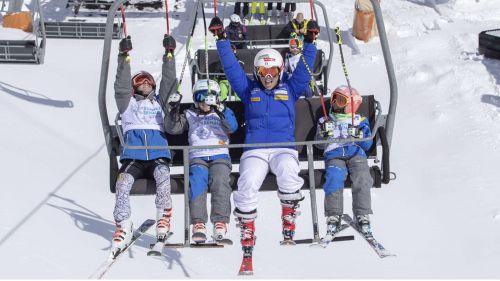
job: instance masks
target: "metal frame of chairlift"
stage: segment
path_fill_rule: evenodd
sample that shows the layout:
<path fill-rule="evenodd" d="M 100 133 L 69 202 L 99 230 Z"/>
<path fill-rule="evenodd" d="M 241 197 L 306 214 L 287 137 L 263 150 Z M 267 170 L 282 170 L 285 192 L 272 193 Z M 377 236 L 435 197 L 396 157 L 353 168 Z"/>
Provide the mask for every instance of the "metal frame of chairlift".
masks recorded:
<path fill-rule="evenodd" d="M 379 31 L 379 35 L 390 87 L 390 101 L 388 113 L 387 115 L 378 114 L 372 131 L 376 132 L 380 126 L 385 128 L 388 144 L 388 148 L 390 149 L 394 125 L 398 91 L 395 75 L 380 7 L 377 0 L 370 0 L 374 8 L 376 23 Z M 115 14 L 122 0 L 116 0 L 110 8 L 108 12 L 99 86 L 98 95 L 98 101 L 99 109 L 108 155 L 112 155 L 113 146 L 112 144 L 113 134 L 107 111 L 106 100 L 106 92 L 108 76 L 112 36 L 112 26 Z M 197 148 L 216 148 L 225 147 L 229 148 L 252 147 L 289 146 L 305 145 L 307 148 L 307 153 L 310 191 L 313 226 L 313 242 L 317 242 L 320 240 L 318 228 L 318 220 L 316 198 L 313 157 L 313 145 L 323 143 L 329 143 L 336 142 L 340 143 L 356 141 L 366 141 L 374 138 L 374 133 L 369 137 L 361 139 L 346 139 L 338 140 L 273 143 L 247 144 L 214 145 L 210 146 L 197 146 Z M 184 159 L 184 186 L 185 220 L 184 247 L 190 247 L 189 226 L 190 226 L 189 215 L 189 152 L 190 146 L 151 146 L 150 149 L 161 149 L 182 150 Z M 324 15 L 327 15 L 324 5 L 316 0 L 313 0 L 313 4 L 322 8 Z M 128 146 L 122 142 L 122 146 L 128 149 L 143 149 L 146 147 L 140 146 Z M 310 3 L 306 0 L 290 0 L 286 2 L 297 3 Z M 332 38 L 329 34 L 330 44 L 330 58 L 333 53 L 333 47 Z M 328 18 L 325 16 L 325 22 L 327 26 L 327 33 L 330 34 L 328 26 Z M 198 0 L 197 4 L 209 2 L 209 0 Z M 237 2 L 234 0 L 219 0 L 219 2 Z M 118 135 L 122 134 L 116 119 Z M 244 0 L 238 2 L 252 2 L 249 0 Z M 196 18 L 193 23 L 196 24 Z"/>
<path fill-rule="evenodd" d="M 44 22 L 44 18 L 40 3 L 40 0 L 35 0 L 35 8 L 32 12 L 33 14 L 32 19 L 33 33 L 35 36 L 35 40 L 0 40 L 0 63 L 30 63 L 43 64 L 44 60 L 46 44 L 46 35 Z M 38 14 L 38 24 L 36 22 Z"/>

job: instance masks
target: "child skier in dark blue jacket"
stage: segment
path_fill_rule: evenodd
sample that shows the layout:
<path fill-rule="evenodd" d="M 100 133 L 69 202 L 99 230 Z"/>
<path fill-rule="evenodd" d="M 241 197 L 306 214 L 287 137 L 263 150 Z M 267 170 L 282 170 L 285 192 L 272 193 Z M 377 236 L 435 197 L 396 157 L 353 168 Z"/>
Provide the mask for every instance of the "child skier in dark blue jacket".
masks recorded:
<path fill-rule="evenodd" d="M 320 145 L 324 148 L 325 166 L 325 182 L 323 186 L 325 194 L 324 208 L 327 219 L 327 234 L 325 240 L 331 241 L 338 230 L 343 212 L 343 191 L 344 183 L 349 172 L 352 184 L 353 213 L 359 228 L 365 235 L 371 235 L 369 215 L 373 213 L 371 207 L 371 196 L 370 192 L 373 182 L 368 165 L 366 153 L 373 144 L 372 140 L 359 142 L 339 143 L 331 143 Z M 356 113 L 362 101 L 362 97 L 354 87 L 350 89 L 346 86 L 342 86 L 335 89 L 330 100 L 331 110 L 328 122 L 323 117 L 318 121 L 316 139 L 330 139 L 365 138 L 371 135 L 370 125 L 367 118 Z"/>

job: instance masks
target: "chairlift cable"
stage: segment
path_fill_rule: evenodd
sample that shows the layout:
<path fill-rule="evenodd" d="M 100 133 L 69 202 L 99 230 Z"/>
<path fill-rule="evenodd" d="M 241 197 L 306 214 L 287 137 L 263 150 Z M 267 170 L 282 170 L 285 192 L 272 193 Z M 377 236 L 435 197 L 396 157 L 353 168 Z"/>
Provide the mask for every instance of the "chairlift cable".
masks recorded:
<path fill-rule="evenodd" d="M 335 30 L 336 31 L 336 35 L 339 48 L 341 61 L 344 74 L 345 77 L 347 82 L 348 87 L 351 100 L 350 102 L 351 104 L 351 113 L 352 125 L 354 128 L 354 101 L 352 93 L 352 90 L 350 82 L 348 75 L 347 69 L 344 58 L 343 54 L 342 45 L 342 38 L 340 32 L 340 28 L 337 26 Z"/>
<path fill-rule="evenodd" d="M 121 16 L 122 16 L 123 28 L 125 39 L 127 36 L 126 26 L 125 15 L 123 5 L 124 4 L 120 3 Z"/>
<path fill-rule="evenodd" d="M 167 33 L 165 34 L 170 35 L 169 28 L 169 17 L 168 4 L 168 0 L 165 0 L 165 5 L 166 21 Z"/>
<path fill-rule="evenodd" d="M 192 39 L 194 32 L 196 24 L 197 19 L 198 9 L 199 8 L 197 7 L 195 12 L 194 19 L 191 32 L 188 38 L 188 42 L 186 46 L 186 54 L 181 71 L 177 89 L 177 92 L 180 92 L 180 90 L 183 78 L 187 64 L 191 47 Z M 197 5 L 198 6 L 198 2 Z"/>

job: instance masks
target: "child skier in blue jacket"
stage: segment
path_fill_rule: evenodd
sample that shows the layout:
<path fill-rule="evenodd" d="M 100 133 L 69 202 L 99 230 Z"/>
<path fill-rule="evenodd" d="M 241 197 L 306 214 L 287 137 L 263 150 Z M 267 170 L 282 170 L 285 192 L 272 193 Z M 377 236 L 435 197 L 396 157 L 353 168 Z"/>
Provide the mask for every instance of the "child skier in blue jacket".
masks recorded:
<path fill-rule="evenodd" d="M 373 184 L 373 180 L 370 174 L 366 153 L 373 144 L 372 139 L 360 142 L 340 143 L 331 143 L 320 145 L 324 148 L 325 166 L 326 175 L 323 187 L 325 194 L 324 208 L 327 219 L 327 234 L 324 239 L 330 241 L 336 233 L 341 223 L 341 217 L 343 213 L 343 191 L 344 183 L 349 172 L 352 183 L 353 211 L 359 229 L 366 235 L 371 235 L 369 216 L 372 212 L 370 190 Z M 322 117 L 318 122 L 316 140 L 327 139 L 365 138 L 371 135 L 370 125 L 367 118 L 356 113 L 363 99 L 355 88 L 349 89 L 346 85 L 335 89 L 330 100 L 331 106 L 331 111 L 328 122 Z M 351 125 L 354 119 L 354 127 Z"/>
<path fill-rule="evenodd" d="M 203 243 L 207 240 L 206 225 L 208 219 L 207 208 L 207 192 L 210 187 L 211 195 L 211 208 L 210 219 L 214 227 L 213 236 L 216 241 L 222 241 L 226 235 L 231 212 L 231 204 L 230 199 L 232 191 L 230 184 L 230 177 L 232 166 L 228 148 L 214 148 L 210 149 L 190 149 L 189 154 L 190 167 L 189 172 L 190 189 L 189 194 L 190 219 L 193 233 L 192 238 L 194 242 Z M 229 144 L 229 135 L 237 130 L 238 126 L 237 121 L 232 110 L 224 105 L 220 100 L 220 87 L 215 80 L 199 79 L 193 87 L 193 97 L 194 105 L 180 113 L 180 98 L 175 98 L 173 94 L 169 99 L 169 105 L 166 114 L 166 131 L 171 134 L 181 134 L 188 129 L 189 146 L 216 145 Z"/>
<path fill-rule="evenodd" d="M 117 253 L 130 243 L 132 236 L 132 225 L 129 195 L 135 180 L 142 178 L 154 178 L 156 182 L 156 234 L 158 239 L 164 239 L 170 228 L 170 222 L 172 207 L 170 192 L 170 176 L 168 164 L 171 158 L 169 150 L 165 149 L 151 149 L 147 146 L 169 146 L 164 131 L 164 117 L 163 108 L 167 101 L 169 93 L 176 89 L 173 86 L 175 82 L 175 61 L 172 56 L 176 44 L 174 39 L 168 35 L 164 37 L 163 45 L 165 49 L 162 68 L 162 78 L 160 86 L 159 95 L 155 94 L 156 82 L 150 73 L 142 71 L 131 77 L 131 71 L 128 54 L 132 47 L 130 36 L 121 40 L 119 46 L 118 64 L 115 83 L 115 98 L 121 118 L 124 137 L 124 142 L 129 146 L 145 146 L 145 149 L 132 149 L 122 148 L 120 159 L 122 164 L 116 183 L 116 202 L 113 215 L 116 223 L 116 227 L 112 243 L 112 253 Z"/>
<path fill-rule="evenodd" d="M 245 144 L 259 143 L 290 142 L 295 141 L 294 133 L 295 121 L 295 104 L 306 88 L 310 80 L 310 75 L 302 60 L 298 65 L 293 75 L 289 80 L 283 81 L 282 77 L 283 67 L 283 59 L 280 53 L 273 49 L 263 49 L 256 54 L 254 61 L 254 79 L 248 78 L 236 59 L 232 51 L 223 29 L 222 22 L 216 17 L 211 21 L 209 29 L 217 38 L 217 47 L 220 59 L 229 82 L 236 93 L 244 104 L 246 129 Z M 234 212 L 239 221 L 241 233 L 241 242 L 245 252 L 251 252 L 254 244 L 255 220 L 257 216 L 257 202 L 258 192 L 262 183 L 269 171 L 276 175 L 278 186 L 278 196 L 282 205 L 282 223 L 284 240 L 292 241 L 295 230 L 295 218 L 297 214 L 298 202 L 304 199 L 299 189 L 303 186 L 303 180 L 298 174 L 300 170 L 297 151 L 294 146 L 278 146 L 274 147 L 256 147 L 246 148 L 241 158 L 239 169 L 238 190 L 232 194 L 236 208 Z M 312 68 L 316 54 L 316 48 L 313 42 L 319 31 L 319 27 L 316 22 L 312 20 L 305 40 L 303 52 L 306 63 Z"/>

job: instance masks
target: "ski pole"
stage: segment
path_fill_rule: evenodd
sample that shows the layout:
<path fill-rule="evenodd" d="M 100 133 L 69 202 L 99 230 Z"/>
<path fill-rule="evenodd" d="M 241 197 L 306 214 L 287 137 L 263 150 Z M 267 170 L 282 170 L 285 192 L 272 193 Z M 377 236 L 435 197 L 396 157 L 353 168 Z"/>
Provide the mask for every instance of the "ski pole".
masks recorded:
<path fill-rule="evenodd" d="M 165 34 L 169 35 L 170 31 L 169 33 L 169 19 L 168 4 L 168 0 L 165 0 L 165 5 L 166 17 L 166 21 L 167 33 Z"/>
<path fill-rule="evenodd" d="M 216 0 L 214 0 L 214 17 L 216 17 L 217 16 L 216 11 Z"/>
<path fill-rule="evenodd" d="M 310 76 L 312 82 L 316 91 L 318 92 L 320 99 L 324 116 L 325 121 L 327 121 L 329 120 L 324 102 L 323 98 L 323 94 L 320 90 L 313 76 L 312 72 L 309 67 L 306 61 L 304 56 L 301 53 L 301 58 Z"/>
<path fill-rule="evenodd" d="M 350 95 L 351 103 L 352 126 L 354 127 L 354 102 L 350 81 L 348 75 L 347 68 L 344 59 L 342 47 L 342 38 L 340 32 L 340 28 L 337 26 L 335 30 L 339 48 L 342 66 L 343 70 L 347 83 Z"/>
<path fill-rule="evenodd" d="M 192 39 L 194 32 L 196 24 L 198 11 L 198 7 L 197 7 L 195 12 L 194 19 L 191 31 L 190 35 L 189 33 L 188 41 L 186 49 L 186 54 L 181 71 L 177 89 L 177 92 L 180 92 L 180 90 L 183 78 L 187 64 L 188 59 L 190 52 Z"/>
<path fill-rule="evenodd" d="M 120 4 L 121 16 L 122 16 L 123 28 L 125 38 L 127 37 L 126 24 L 125 18 L 124 9 L 122 4 Z"/>
<path fill-rule="evenodd" d="M 310 6 L 311 16 L 311 20 L 314 20 L 313 4 L 312 0 L 310 0 Z"/>
<path fill-rule="evenodd" d="M 204 45 L 205 43 L 205 58 L 206 74 L 207 84 L 208 90 L 208 94 L 210 91 L 210 84 L 208 80 L 209 78 L 208 59 L 208 38 L 207 33 L 206 18 L 203 5 L 202 6 L 202 11 L 204 27 L 205 40 Z"/>

